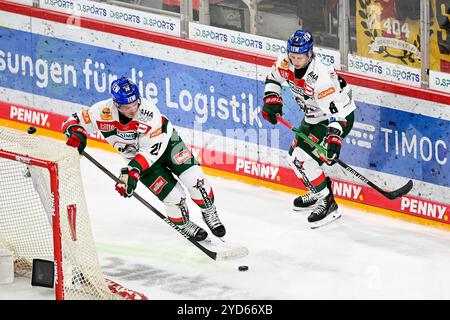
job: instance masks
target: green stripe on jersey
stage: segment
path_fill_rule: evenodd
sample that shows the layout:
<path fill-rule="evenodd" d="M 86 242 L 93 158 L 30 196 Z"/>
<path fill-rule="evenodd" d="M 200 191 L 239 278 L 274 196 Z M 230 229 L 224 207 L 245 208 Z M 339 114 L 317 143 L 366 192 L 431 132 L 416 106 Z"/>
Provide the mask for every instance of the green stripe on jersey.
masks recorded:
<path fill-rule="evenodd" d="M 275 84 L 279 86 L 281 89 L 281 84 L 278 82 L 273 80 L 267 79 L 266 78 L 265 84 L 272 83 L 270 84 Z"/>

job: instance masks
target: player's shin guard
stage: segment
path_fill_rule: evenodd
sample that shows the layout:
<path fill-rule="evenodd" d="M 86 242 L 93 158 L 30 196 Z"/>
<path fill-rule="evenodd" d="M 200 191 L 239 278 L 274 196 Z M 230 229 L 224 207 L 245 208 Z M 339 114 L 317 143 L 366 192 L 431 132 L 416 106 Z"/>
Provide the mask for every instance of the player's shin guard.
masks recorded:
<path fill-rule="evenodd" d="M 190 168 L 181 174 L 179 177 L 182 182 L 187 188 L 193 201 L 199 206 L 202 212 L 203 219 L 210 229 L 213 234 L 218 237 L 222 237 L 226 234 L 226 230 L 218 216 L 216 207 L 214 204 L 214 194 L 207 178 L 198 164 Z"/>
<path fill-rule="evenodd" d="M 183 189 L 178 182 L 174 187 L 169 193 L 163 201 L 168 217 L 168 219 L 184 231 L 184 233 L 190 237 L 193 237 L 195 240 L 200 241 L 207 239 L 207 232 L 196 224 L 189 220 L 189 213 L 188 208 L 186 202 L 186 196 Z"/>

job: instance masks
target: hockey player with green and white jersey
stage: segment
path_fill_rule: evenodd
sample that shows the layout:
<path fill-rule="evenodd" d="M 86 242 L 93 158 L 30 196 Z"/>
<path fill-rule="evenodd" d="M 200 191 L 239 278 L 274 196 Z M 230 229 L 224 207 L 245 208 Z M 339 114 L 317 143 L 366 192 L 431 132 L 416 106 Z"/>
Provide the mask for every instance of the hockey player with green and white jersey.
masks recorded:
<path fill-rule="evenodd" d="M 303 181 L 309 192 L 305 195 L 299 197 L 294 200 L 294 210 L 312 212 L 307 219 L 313 229 L 339 218 L 338 207 L 333 196 L 330 177 L 326 177 L 321 166 L 325 163 L 331 166 L 339 156 L 343 138 L 349 133 L 353 126 L 355 105 L 350 88 L 342 77 L 336 74 L 333 66 L 324 64 L 318 59 L 313 51 L 313 38 L 310 32 L 298 30 L 287 40 L 287 53 L 279 56 L 266 78 L 262 116 L 273 125 L 277 123 L 277 114 L 283 115 L 282 110 L 283 103 L 281 95 L 282 83 L 287 83 L 304 116 L 298 129 L 315 142 L 325 146 L 326 154 L 320 154 L 315 148 L 298 136 L 294 140 L 289 151 L 290 158 L 289 163 L 297 176 Z"/>
<path fill-rule="evenodd" d="M 203 219 L 216 237 L 223 237 L 227 231 L 219 219 L 214 201 L 214 195 L 210 184 L 201 167 L 169 121 L 151 101 L 141 97 L 138 86 L 129 78 L 123 77 L 112 82 L 111 87 L 112 98 L 98 102 L 92 106 L 74 114 L 63 123 L 63 132 L 68 137 L 67 144 L 78 149 L 81 154 L 85 148 L 88 134 L 100 131 L 106 141 L 114 147 L 127 162 L 127 167 L 122 169 L 120 176 L 121 183 L 116 183 L 116 189 L 122 197 L 131 197 L 139 181 L 154 193 L 164 204 L 169 220 L 182 229 L 185 234 L 199 241 L 207 239 L 207 232 L 189 219 L 189 212 L 186 202 L 186 195 L 180 182 L 186 187 L 192 200 L 200 207 Z"/>

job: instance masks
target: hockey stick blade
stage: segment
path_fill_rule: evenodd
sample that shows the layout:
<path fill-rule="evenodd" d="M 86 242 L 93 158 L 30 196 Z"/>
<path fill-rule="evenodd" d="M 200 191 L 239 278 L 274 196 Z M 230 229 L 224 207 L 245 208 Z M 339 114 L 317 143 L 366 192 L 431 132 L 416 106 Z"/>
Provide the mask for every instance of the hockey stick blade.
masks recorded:
<path fill-rule="evenodd" d="M 384 195 L 391 200 L 399 198 L 407 194 L 412 189 L 413 185 L 413 181 L 411 180 L 409 180 L 404 186 L 396 190 L 389 192 L 383 191 Z"/>
<path fill-rule="evenodd" d="M 212 259 L 217 261 L 224 260 L 228 260 L 240 258 L 248 255 L 248 249 L 244 247 L 229 249 L 231 250 L 217 251 L 213 251 L 207 248 L 208 245 L 205 246 L 201 244 L 205 241 L 201 243 L 197 241 L 193 238 L 188 236 L 181 231 L 182 230 L 166 217 L 161 217 L 164 221 L 177 231 L 184 237 Z M 137 194 L 137 199 L 145 205 L 145 201 Z"/>
<path fill-rule="evenodd" d="M 247 248 L 245 247 L 241 247 L 239 248 L 232 249 L 230 250 L 217 252 L 215 260 L 219 261 L 224 260 L 231 260 L 241 258 L 247 256 L 249 252 Z"/>
<path fill-rule="evenodd" d="M 396 199 L 405 195 L 412 189 L 413 185 L 413 184 L 412 180 L 410 180 L 402 187 L 396 190 L 390 191 L 386 191 L 380 188 L 358 172 L 344 162 L 339 159 L 334 160 L 346 170 L 377 191 L 387 198 L 391 200 L 392 200 Z"/>

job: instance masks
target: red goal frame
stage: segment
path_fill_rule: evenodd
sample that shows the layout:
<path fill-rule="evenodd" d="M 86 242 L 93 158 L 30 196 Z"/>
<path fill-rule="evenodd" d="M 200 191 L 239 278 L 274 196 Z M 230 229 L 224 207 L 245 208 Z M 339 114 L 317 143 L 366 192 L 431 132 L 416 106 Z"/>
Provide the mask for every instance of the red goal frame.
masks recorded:
<path fill-rule="evenodd" d="M 54 211 L 52 217 L 53 243 L 55 270 L 55 279 L 54 283 L 55 287 L 55 296 L 56 300 L 64 300 L 64 279 L 62 269 L 62 249 L 61 240 L 60 217 L 59 194 L 58 169 L 58 164 L 54 162 L 39 159 L 25 155 L 20 154 L 3 150 L 0 149 L 0 157 L 30 165 L 46 168 L 49 172 L 50 176 L 50 189 L 53 196 L 53 201 Z"/>

